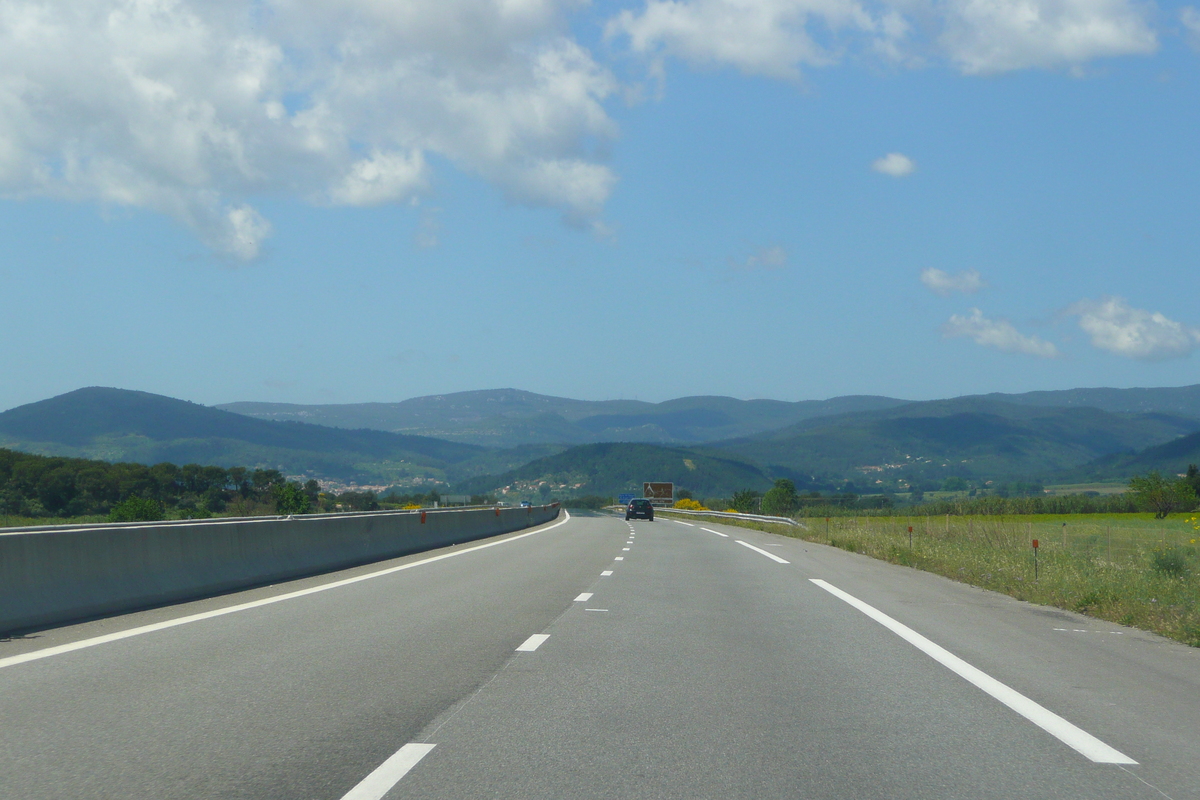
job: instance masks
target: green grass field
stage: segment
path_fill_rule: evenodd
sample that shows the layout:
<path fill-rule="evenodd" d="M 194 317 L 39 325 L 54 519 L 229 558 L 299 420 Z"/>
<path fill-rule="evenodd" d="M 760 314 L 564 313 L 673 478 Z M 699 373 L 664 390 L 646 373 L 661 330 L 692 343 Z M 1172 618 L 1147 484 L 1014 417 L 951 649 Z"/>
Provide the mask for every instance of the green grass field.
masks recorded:
<path fill-rule="evenodd" d="M 1142 628 L 1200 648 L 1200 532 L 1187 514 L 1156 521 L 1151 514 L 1096 515 L 1075 515 L 895 517 L 848 517 L 804 520 L 809 529 L 725 519 L 720 520 L 834 546 L 894 563 L 937 573 L 959 581 L 1035 603 L 1060 607 L 1124 625 Z M 1036 573 L 1032 539 L 1037 539 Z"/>

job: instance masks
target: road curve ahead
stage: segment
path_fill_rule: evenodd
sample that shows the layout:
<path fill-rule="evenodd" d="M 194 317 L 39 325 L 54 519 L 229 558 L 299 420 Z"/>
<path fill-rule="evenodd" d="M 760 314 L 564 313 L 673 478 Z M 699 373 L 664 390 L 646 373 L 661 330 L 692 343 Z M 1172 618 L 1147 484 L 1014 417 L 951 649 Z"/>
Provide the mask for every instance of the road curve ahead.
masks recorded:
<path fill-rule="evenodd" d="M 436 798 L 1200 798 L 1200 652 L 1139 632 L 1043 608 L 818 545 L 723 525 L 591 515 L 569 518 L 521 533 L 251 591 L 48 631 L 0 645 L 0 798 L 279 798 L 313 800 Z"/>

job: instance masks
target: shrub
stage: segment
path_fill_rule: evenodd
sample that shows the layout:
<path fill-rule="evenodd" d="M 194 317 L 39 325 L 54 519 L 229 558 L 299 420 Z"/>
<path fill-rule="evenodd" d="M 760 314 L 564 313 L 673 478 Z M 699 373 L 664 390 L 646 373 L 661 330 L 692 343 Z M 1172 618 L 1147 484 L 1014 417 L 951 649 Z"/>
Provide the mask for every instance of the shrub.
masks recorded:
<path fill-rule="evenodd" d="M 1156 549 L 1152 554 L 1151 565 L 1156 572 L 1175 578 L 1180 578 L 1187 574 L 1189 567 L 1185 552 L 1181 547 Z"/>
<path fill-rule="evenodd" d="M 142 498 L 136 495 L 131 495 L 123 501 L 113 507 L 108 516 L 108 522 L 132 522 L 160 520 L 164 518 L 162 506 L 155 500 L 147 498 Z"/>
<path fill-rule="evenodd" d="M 690 498 L 683 498 L 675 502 L 673 507 L 677 509 L 698 511 L 709 510 L 699 502 Z"/>

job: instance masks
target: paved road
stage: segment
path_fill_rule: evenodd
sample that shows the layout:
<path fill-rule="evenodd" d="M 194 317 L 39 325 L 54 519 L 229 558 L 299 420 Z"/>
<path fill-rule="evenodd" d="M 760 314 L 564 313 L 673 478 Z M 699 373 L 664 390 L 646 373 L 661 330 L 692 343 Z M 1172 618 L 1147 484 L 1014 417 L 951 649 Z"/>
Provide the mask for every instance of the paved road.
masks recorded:
<path fill-rule="evenodd" d="M 299 798 L 318 800 L 456 798 L 1200 798 L 1200 652 L 1124 628 L 1016 601 L 830 548 L 721 525 L 580 516 L 532 531 L 225 597 L 58 629 L 0 646 L 0 798 Z"/>

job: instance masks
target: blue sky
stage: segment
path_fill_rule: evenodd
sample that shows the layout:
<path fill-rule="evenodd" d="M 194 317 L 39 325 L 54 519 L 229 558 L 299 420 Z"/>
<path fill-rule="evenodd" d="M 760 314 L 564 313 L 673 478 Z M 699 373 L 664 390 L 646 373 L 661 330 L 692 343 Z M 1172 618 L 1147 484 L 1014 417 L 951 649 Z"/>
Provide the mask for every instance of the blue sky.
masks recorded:
<path fill-rule="evenodd" d="M 794 400 L 869 393 L 916 399 L 1087 386 L 1166 386 L 1196 383 L 1200 316 L 1196 301 L 1200 224 L 1200 11 L 1185 4 L 1090 0 L 694 0 L 585 3 L 565 0 L 267 0 L 9 1 L 0 10 L 0 279 L 4 295 L 1 409 L 93 384 L 138 389 L 210 404 L 244 399 L 306 403 L 379 401 L 504 386 L 575 398 L 661 400 L 698 393 Z"/>

